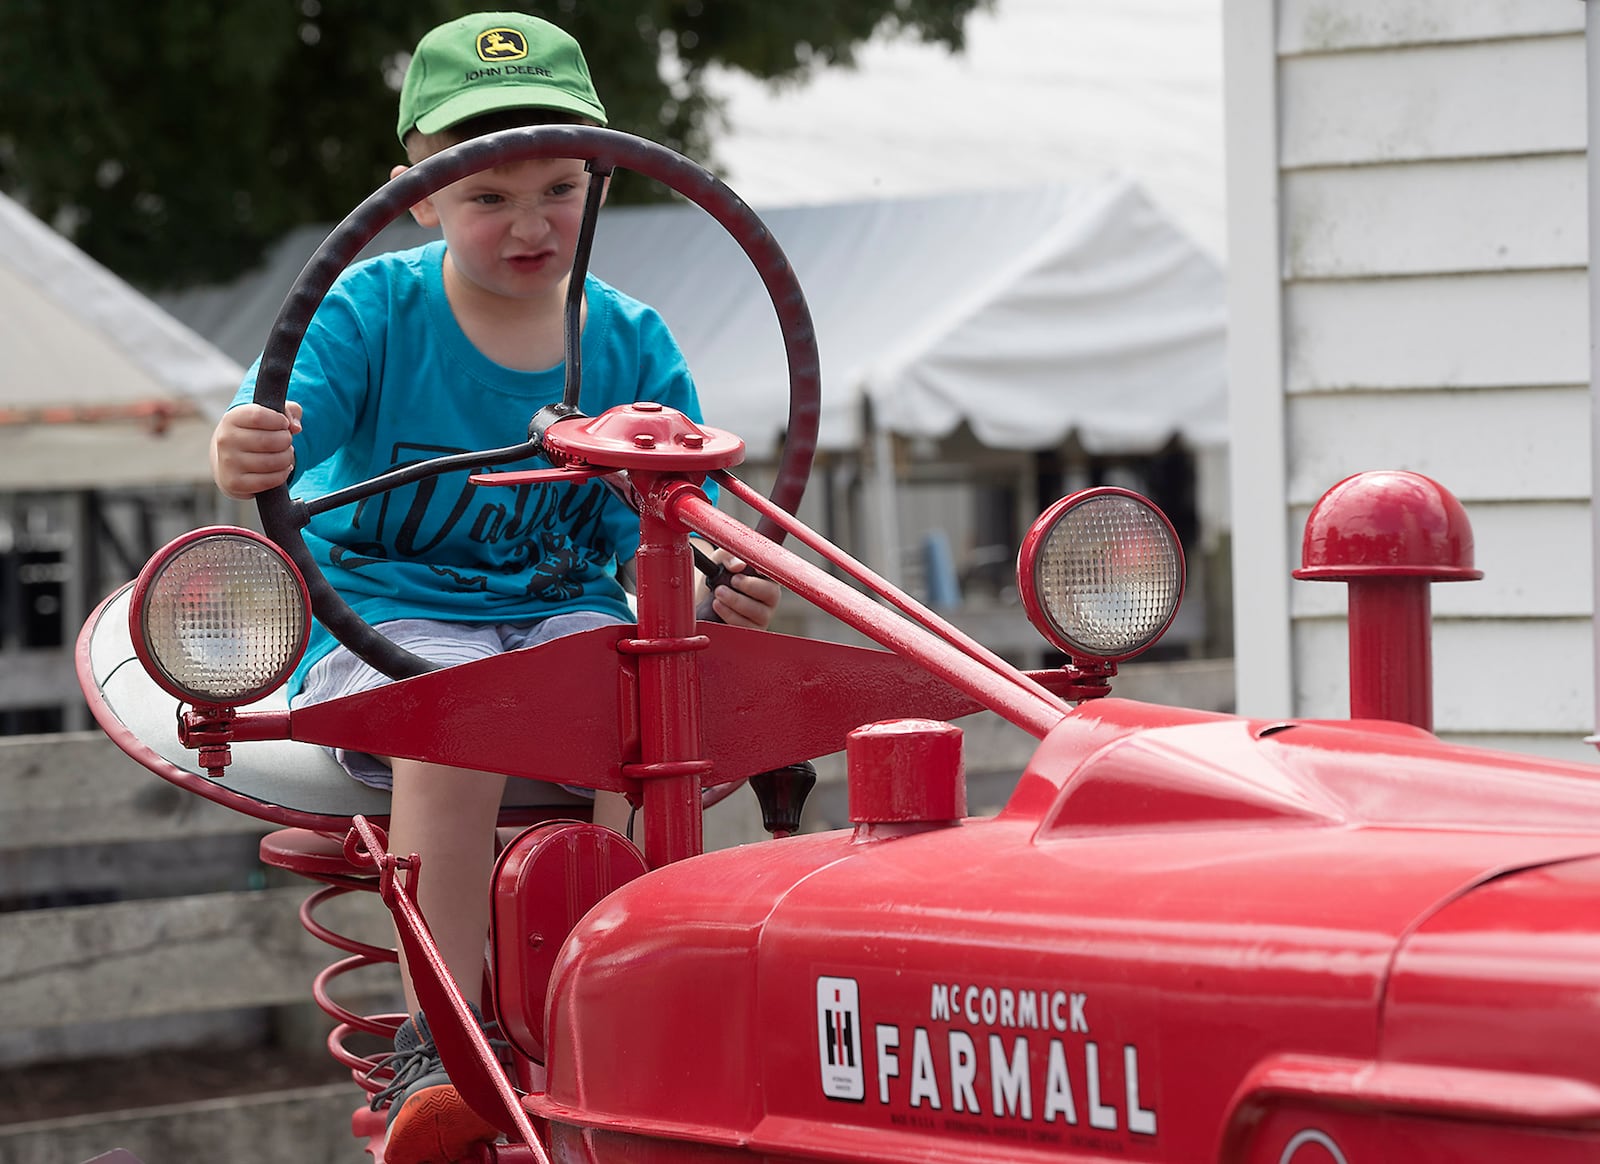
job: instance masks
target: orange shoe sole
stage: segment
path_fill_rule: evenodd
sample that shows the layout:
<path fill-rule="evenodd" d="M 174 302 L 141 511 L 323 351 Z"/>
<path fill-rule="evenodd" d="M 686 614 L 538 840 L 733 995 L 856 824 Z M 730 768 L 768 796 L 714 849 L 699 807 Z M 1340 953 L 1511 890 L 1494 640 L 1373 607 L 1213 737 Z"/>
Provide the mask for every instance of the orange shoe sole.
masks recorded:
<path fill-rule="evenodd" d="M 442 1084 L 423 1089 L 408 1096 L 389 1124 L 383 1154 L 384 1164 L 453 1164 L 466 1158 L 473 1146 L 499 1139 L 499 1130 L 484 1120 L 463 1101 L 453 1085 Z"/>

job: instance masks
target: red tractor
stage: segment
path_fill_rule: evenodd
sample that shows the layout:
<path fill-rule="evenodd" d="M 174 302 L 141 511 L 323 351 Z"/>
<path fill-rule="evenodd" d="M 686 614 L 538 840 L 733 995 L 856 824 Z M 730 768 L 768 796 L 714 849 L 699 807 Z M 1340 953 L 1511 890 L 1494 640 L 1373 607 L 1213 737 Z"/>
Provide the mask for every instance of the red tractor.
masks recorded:
<path fill-rule="evenodd" d="M 1359 477 L 1331 494 L 1308 528 L 1305 575 L 1351 581 L 1355 706 L 1368 720 L 1263 722 L 1109 699 L 1115 667 L 1161 635 L 1182 596 L 1182 555 L 1169 522 L 1140 497 L 1107 488 L 1065 497 L 1038 520 L 1020 552 L 1018 583 L 1034 626 L 1071 661 L 1057 670 L 1019 672 L 791 518 L 814 446 L 818 374 L 807 309 L 781 252 L 752 212 L 704 170 L 658 147 L 603 129 L 556 127 L 502 132 L 438 155 L 380 190 L 329 237 L 288 298 L 263 359 L 257 400 L 282 408 L 298 341 L 334 277 L 382 226 L 430 191 L 484 166 L 533 157 L 584 157 L 599 174 L 623 165 L 667 183 L 726 225 L 754 261 L 783 324 L 793 396 L 787 444 L 771 501 L 728 473 L 743 455 L 739 438 L 646 403 L 587 418 L 575 412 L 577 363 L 570 360 L 567 401 L 534 417 L 527 443 L 423 465 L 323 499 L 261 498 L 265 538 L 238 528 L 196 531 L 171 545 L 93 615 L 79 642 L 79 674 L 98 720 L 129 753 L 175 784 L 281 826 L 262 841 L 262 860 L 323 883 L 303 911 L 307 927 L 348 953 L 312 985 L 336 1025 L 329 1048 L 370 1091 L 384 1083 L 350 1041 L 391 1032 L 399 1016 L 353 1014 L 329 990 L 344 972 L 395 956 L 328 931 L 314 913 L 330 895 L 375 889 L 393 912 L 446 1066 L 471 1105 L 504 1134 L 477 1158 L 495 1161 L 1234 1161 L 1271 1164 L 1600 1158 L 1600 831 L 1600 785 L 1592 768 L 1447 745 L 1427 731 L 1427 584 L 1473 574 L 1471 534 L 1453 497 L 1412 474 Z M 354 616 L 319 574 L 298 533 L 310 514 L 437 473 L 467 469 L 481 487 L 604 478 L 640 511 L 637 625 L 593 630 L 444 671 L 400 650 Z M 639 843 L 588 822 L 582 798 L 506 807 L 485 995 L 512 1054 L 503 1068 L 447 975 L 413 900 L 419 862 L 385 853 L 383 795 L 348 781 L 317 745 L 339 745 L 627 794 L 640 810 Z M 691 535 L 725 548 L 882 646 L 874 650 L 695 621 Z M 968 817 L 959 716 L 987 708 L 1040 740 L 1007 805 L 993 818 Z M 311 614 L 398 681 L 389 687 L 292 712 L 272 699 L 303 649 Z M 760 794 L 774 842 L 703 854 L 703 805 L 748 779 Z M 852 829 L 795 836 L 811 758 L 846 752 Z M 707 503 L 707 477 L 762 515 L 754 530 Z M 360 1106 L 352 1125 L 381 1163 L 383 1120 Z M 493 472 L 539 451 L 555 469 Z M 787 534 L 832 569 L 782 548 Z"/>

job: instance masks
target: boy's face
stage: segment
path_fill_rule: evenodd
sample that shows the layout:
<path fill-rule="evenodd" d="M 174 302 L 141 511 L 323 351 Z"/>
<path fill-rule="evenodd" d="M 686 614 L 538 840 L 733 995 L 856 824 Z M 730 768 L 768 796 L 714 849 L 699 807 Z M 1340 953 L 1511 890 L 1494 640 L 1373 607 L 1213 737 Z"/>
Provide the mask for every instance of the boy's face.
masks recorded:
<path fill-rule="evenodd" d="M 442 189 L 412 210 L 421 225 L 443 229 L 449 261 L 458 275 L 474 288 L 509 300 L 538 300 L 553 292 L 564 293 L 576 245 L 589 178 L 581 160 L 543 159 L 519 162 L 474 174 Z"/>

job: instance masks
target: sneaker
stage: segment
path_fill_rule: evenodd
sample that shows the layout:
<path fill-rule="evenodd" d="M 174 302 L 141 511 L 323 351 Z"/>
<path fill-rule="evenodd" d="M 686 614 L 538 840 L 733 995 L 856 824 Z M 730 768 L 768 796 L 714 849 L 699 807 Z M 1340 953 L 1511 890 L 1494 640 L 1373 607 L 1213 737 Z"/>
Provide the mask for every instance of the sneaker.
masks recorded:
<path fill-rule="evenodd" d="M 402 1023 L 395 1034 L 395 1051 L 378 1064 L 394 1072 L 391 1081 L 371 1098 L 372 1110 L 389 1109 L 383 1157 L 385 1164 L 443 1164 L 464 1159 L 475 1144 L 495 1142 L 501 1133 L 463 1101 L 444 1069 L 423 1014 Z"/>

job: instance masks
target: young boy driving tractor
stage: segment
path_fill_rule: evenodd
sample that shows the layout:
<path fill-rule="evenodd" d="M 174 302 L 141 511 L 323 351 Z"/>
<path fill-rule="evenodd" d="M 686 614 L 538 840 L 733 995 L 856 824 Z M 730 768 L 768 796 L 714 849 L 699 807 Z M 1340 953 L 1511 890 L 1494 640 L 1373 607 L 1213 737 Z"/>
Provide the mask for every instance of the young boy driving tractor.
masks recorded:
<path fill-rule="evenodd" d="M 522 438 L 535 411 L 563 398 L 564 306 L 590 175 L 579 160 L 540 159 L 499 166 L 448 185 L 411 208 L 417 223 L 442 231 L 443 240 L 374 258 L 348 269 L 318 311 L 297 358 L 284 414 L 252 403 L 254 367 L 211 442 L 213 476 L 226 495 L 242 499 L 294 480 L 324 493 L 431 456 L 506 445 Z M 633 621 L 624 590 L 639 537 L 637 516 L 599 482 L 524 486 L 515 491 L 478 489 L 461 472 L 314 518 L 305 538 L 327 577 L 353 609 L 402 647 L 441 665 L 464 662 L 606 624 Z M 521 13 L 489 11 L 442 24 L 421 39 L 408 67 L 399 102 L 398 135 L 410 164 L 490 131 L 540 124 L 605 125 L 606 117 L 578 42 L 552 24 Z M 421 857 L 420 906 L 449 969 L 469 1002 L 479 1005 L 496 821 L 506 777 L 341 749 L 335 755 L 355 780 L 392 790 L 389 851 Z M 669 330 L 654 310 L 589 275 L 582 296 L 583 411 L 591 415 L 633 400 L 651 400 L 701 419 L 692 377 Z M 395 1035 L 394 1082 L 374 1100 L 390 1105 L 387 1164 L 454 1158 L 496 1131 L 461 1102 L 443 1071 L 401 959 L 409 1018 Z M 390 681 L 318 627 L 289 687 L 293 705 L 302 707 Z M 707 596 L 712 612 L 729 624 L 765 628 L 780 589 L 732 560 L 732 579 Z M 630 811 L 620 794 L 598 793 L 595 819 L 616 828 Z"/>

